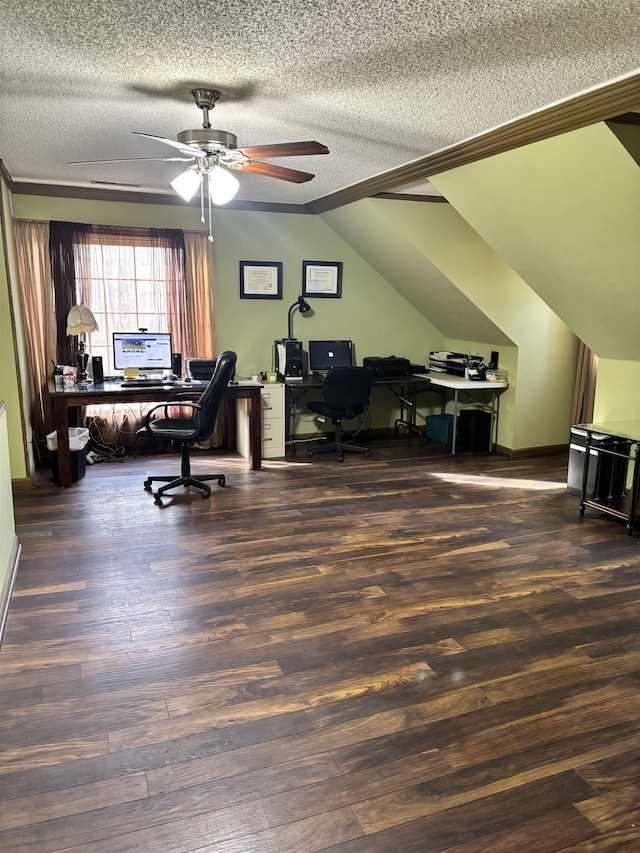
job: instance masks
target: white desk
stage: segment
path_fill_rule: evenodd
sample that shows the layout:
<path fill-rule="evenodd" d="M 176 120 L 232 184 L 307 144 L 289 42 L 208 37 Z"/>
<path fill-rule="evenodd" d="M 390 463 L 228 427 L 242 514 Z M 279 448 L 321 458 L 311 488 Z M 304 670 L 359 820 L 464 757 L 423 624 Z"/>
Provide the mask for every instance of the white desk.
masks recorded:
<path fill-rule="evenodd" d="M 491 416 L 491 425 L 489 439 L 489 453 L 493 451 L 494 438 L 497 431 L 499 394 L 508 388 L 508 382 L 503 382 L 472 380 L 457 376 L 430 372 L 419 376 L 430 379 L 430 390 L 440 393 L 442 400 L 441 411 L 445 413 L 445 394 L 449 391 L 453 391 L 453 417 L 452 456 L 456 451 L 457 423 L 459 412 L 466 409 L 478 409 L 488 412 Z M 471 392 L 484 391 L 491 391 L 491 396 L 490 402 L 473 399 L 461 403 L 459 397 L 461 391 L 471 397 Z"/>

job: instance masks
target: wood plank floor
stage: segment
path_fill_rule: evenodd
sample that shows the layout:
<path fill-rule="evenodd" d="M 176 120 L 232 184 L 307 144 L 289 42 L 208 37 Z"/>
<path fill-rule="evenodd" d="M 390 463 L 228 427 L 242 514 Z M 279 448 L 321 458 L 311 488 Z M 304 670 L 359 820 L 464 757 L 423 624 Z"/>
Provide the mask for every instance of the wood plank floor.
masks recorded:
<path fill-rule="evenodd" d="M 494 454 L 447 455 L 441 448 L 403 439 L 374 446 L 372 459 L 352 455 L 339 465 L 332 455 L 266 462 L 264 471 L 249 472 L 241 459 L 199 457 L 194 468 L 226 473 L 227 487 L 214 486 L 210 501 L 182 491 L 159 508 L 141 485 L 147 473 L 178 470 L 176 455 L 89 466 L 85 478 L 64 491 L 45 479 L 34 490 L 16 493 L 16 518 L 23 552 L 0 655 L 0 851 L 19 853 L 147 853 L 502 853 L 623 853 L 640 851 L 640 535 L 627 536 L 624 526 L 591 510 L 580 520 L 577 497 L 566 492 L 566 456 L 513 460 Z"/>

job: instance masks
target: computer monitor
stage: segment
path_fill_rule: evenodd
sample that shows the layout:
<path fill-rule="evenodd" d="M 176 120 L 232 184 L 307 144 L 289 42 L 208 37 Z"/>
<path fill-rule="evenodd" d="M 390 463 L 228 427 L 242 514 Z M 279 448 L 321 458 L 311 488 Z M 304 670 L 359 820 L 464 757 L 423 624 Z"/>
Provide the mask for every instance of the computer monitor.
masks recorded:
<path fill-rule="evenodd" d="M 143 372 L 168 370 L 172 370 L 172 351 L 171 334 L 167 332 L 113 332 L 113 341 L 114 365 L 115 370 L 137 369 Z"/>
<path fill-rule="evenodd" d="M 352 341 L 345 340 L 309 341 L 309 370 L 312 372 L 324 372 L 336 367 L 349 367 L 353 365 L 353 346 Z"/>

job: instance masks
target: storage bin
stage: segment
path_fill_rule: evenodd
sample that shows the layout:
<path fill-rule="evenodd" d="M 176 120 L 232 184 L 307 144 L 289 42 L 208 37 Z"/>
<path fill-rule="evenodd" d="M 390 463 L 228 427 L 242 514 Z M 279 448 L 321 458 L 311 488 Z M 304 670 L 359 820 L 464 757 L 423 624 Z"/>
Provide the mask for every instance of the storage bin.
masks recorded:
<path fill-rule="evenodd" d="M 441 414 L 437 415 L 429 415 L 425 417 L 426 427 L 425 427 L 427 439 L 440 443 L 447 444 L 451 444 L 453 436 L 453 415 L 449 414 Z"/>
<path fill-rule="evenodd" d="M 498 382 L 508 382 L 508 371 L 500 369 L 487 369 L 485 373 L 485 377 L 487 381 Z"/>
<path fill-rule="evenodd" d="M 86 472 L 86 446 L 90 438 L 89 429 L 77 427 L 71 427 L 69 433 L 71 476 L 72 482 L 76 482 L 84 477 Z M 54 482 L 59 483 L 58 447 L 57 432 L 55 431 L 46 436 L 47 449 L 49 450 L 51 461 L 52 475 Z"/>
<path fill-rule="evenodd" d="M 593 433 L 587 472 L 586 498 L 591 499 L 595 497 L 618 497 L 625 494 L 628 464 L 626 459 L 608 454 L 599 454 L 598 449 L 603 448 L 623 453 L 628 452 L 628 442 L 618 440 L 610 435 Z M 570 430 L 571 435 L 567 477 L 567 490 L 574 494 L 581 494 L 584 471 L 584 462 L 586 450 L 587 431 L 577 426 L 572 426 Z"/>

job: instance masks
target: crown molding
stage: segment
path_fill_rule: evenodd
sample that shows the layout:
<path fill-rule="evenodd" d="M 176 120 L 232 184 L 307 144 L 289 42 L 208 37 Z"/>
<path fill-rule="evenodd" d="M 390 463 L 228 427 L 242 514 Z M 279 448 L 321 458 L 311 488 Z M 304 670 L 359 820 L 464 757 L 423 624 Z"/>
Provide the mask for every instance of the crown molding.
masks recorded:
<path fill-rule="evenodd" d="M 177 196 L 167 194 L 105 188 L 50 184 L 43 184 L 12 179 L 2 161 L 0 161 L 1 172 L 11 192 L 17 195 L 29 195 L 47 197 L 79 199 L 94 201 L 121 202 L 125 203 L 188 206 L 195 207 L 200 205 L 198 200 L 187 203 Z M 266 202 L 239 201 L 225 205 L 225 209 L 265 212 L 312 214 L 307 205 L 285 204 Z"/>
<path fill-rule="evenodd" d="M 313 213 L 322 213 L 367 197 L 376 196 L 394 187 L 430 178 L 434 175 L 529 144 L 624 114 L 640 108 L 640 72 L 628 76 L 556 103 L 404 165 L 315 200 L 308 205 Z"/>

